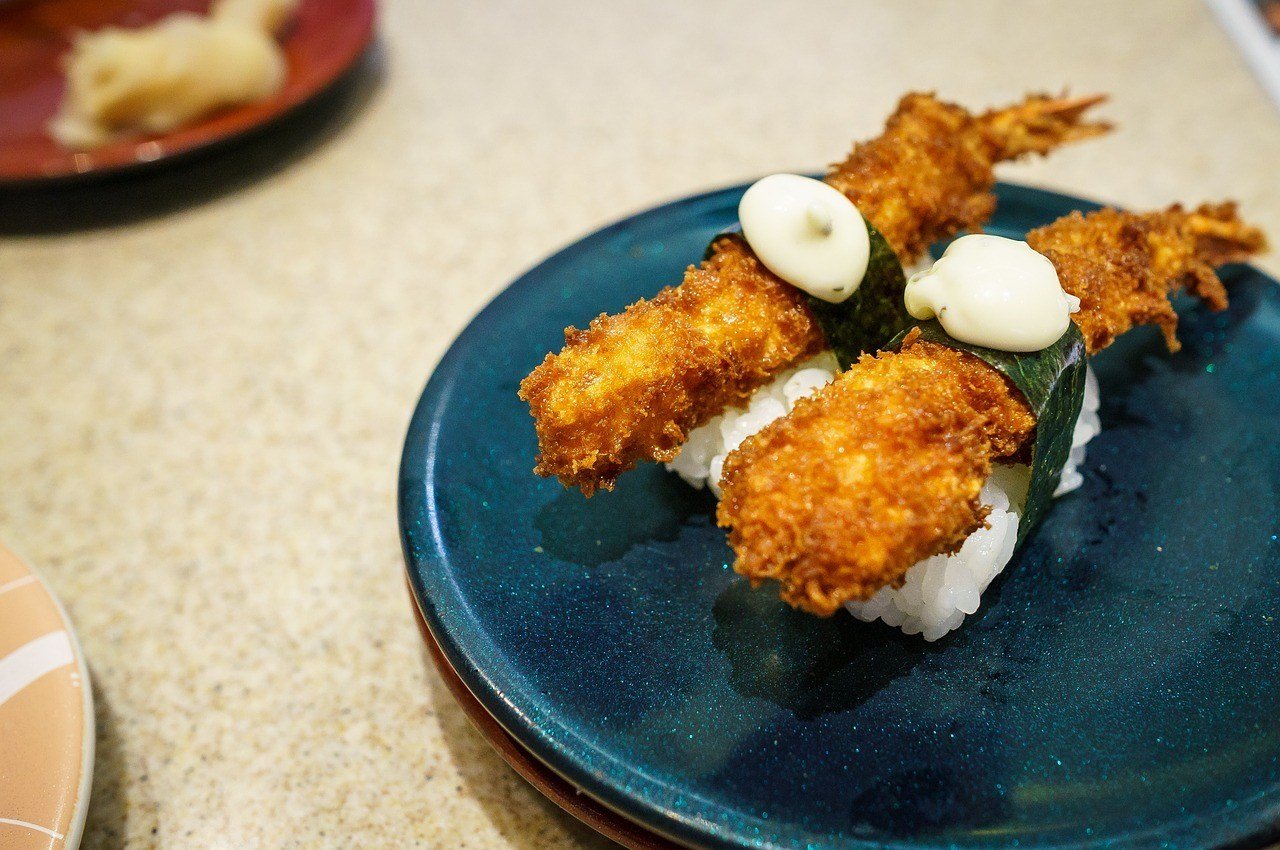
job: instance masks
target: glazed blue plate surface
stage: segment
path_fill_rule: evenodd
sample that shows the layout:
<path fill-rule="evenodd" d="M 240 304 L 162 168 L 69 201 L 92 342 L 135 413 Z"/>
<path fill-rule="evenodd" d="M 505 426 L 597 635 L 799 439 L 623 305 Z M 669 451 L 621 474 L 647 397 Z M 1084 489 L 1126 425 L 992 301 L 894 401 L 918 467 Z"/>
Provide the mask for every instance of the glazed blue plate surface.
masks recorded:
<path fill-rule="evenodd" d="M 960 630 L 934 644 L 841 614 L 824 620 L 793 612 L 768 587 L 753 591 L 733 570 L 724 531 L 714 525 L 712 499 L 651 464 L 623 476 L 616 491 L 586 499 L 532 473 L 537 444 L 531 418 L 516 394 L 520 379 L 563 342 L 563 329 L 656 293 L 701 257 L 711 235 L 735 222 L 741 186 L 668 204 L 601 230 L 557 254 L 512 283 L 459 337 L 431 377 L 408 432 L 400 480 L 400 520 L 409 573 L 418 604 L 449 662 L 488 711 L 540 760 L 619 813 L 679 842 L 698 847 L 1253 847 L 1276 838 L 1280 821 L 1280 295 L 1275 282 L 1248 266 L 1225 269 L 1233 305 L 1218 315 L 1181 303 L 1183 351 L 1170 357 L 1152 328 L 1131 332 L 1093 361 L 1102 386 L 1104 432 L 1090 445 L 1083 489 L 1059 501 Z M 1014 237 L 1091 202 L 1004 184 L 991 232 Z"/>

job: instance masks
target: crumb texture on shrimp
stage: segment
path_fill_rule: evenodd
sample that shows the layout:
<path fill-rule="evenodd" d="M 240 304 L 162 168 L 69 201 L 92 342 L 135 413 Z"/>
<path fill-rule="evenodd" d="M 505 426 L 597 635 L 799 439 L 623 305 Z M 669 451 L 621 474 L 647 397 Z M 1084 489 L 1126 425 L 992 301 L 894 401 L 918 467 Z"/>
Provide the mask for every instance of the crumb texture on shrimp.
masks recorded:
<path fill-rule="evenodd" d="M 672 460 L 691 429 L 728 406 L 740 402 L 778 371 L 818 353 L 824 340 L 798 289 L 782 283 L 760 264 L 740 237 L 726 237 L 717 242 L 713 256 L 700 267 L 690 267 L 681 286 L 664 289 L 655 299 L 638 301 L 618 316 L 600 316 L 585 330 L 567 329 L 565 348 L 557 355 L 549 355 L 521 384 L 520 397 L 530 404 L 541 448 L 536 473 L 558 476 L 566 486 L 578 486 L 589 495 L 597 488 L 610 488 L 617 476 L 643 458 Z"/>
<path fill-rule="evenodd" d="M 1204 301 L 1212 311 L 1227 307 L 1227 293 L 1214 268 L 1225 263 L 1239 261 L 1263 250 L 1266 244 L 1261 231 L 1240 221 L 1234 202 L 1203 205 L 1189 212 L 1177 204 L 1163 211 L 1137 213 L 1106 209 L 1083 215 L 1079 211 L 1027 234 L 1027 243 L 1053 262 L 1064 290 L 1081 299 L 1081 310 L 1072 318 L 1081 329 L 1090 355 L 1106 347 L 1118 336 L 1136 325 L 1155 324 L 1160 327 L 1170 352 L 1180 348 L 1176 337 L 1177 317 L 1169 300 L 1170 293 L 1182 288 Z"/>
<path fill-rule="evenodd" d="M 741 239 L 723 239 L 700 267 L 687 270 L 683 283 L 614 316 L 600 315 L 584 332 L 569 327 L 562 352 L 549 356 L 523 381 L 520 391 L 534 419 L 540 449 L 535 471 L 591 493 L 612 487 L 618 475 L 644 460 L 669 461 L 692 430 L 824 347 L 823 337 L 800 292 L 764 268 Z M 977 116 L 925 93 L 905 96 L 879 138 L 859 146 L 827 176 L 827 182 L 848 195 L 908 264 L 932 241 L 982 223 L 994 208 L 992 164 L 1104 132 L 1106 125 L 1084 121 L 1084 112 L 1102 98 L 1051 98 L 1035 95 L 1014 106 Z"/>
<path fill-rule="evenodd" d="M 993 165 L 1034 153 L 1045 154 L 1057 146 L 1107 132 L 1109 124 L 1082 120 L 1086 110 L 1104 99 L 1100 96 L 1073 98 L 1032 95 L 1020 104 L 974 116 L 962 107 L 939 100 L 931 94 L 911 93 L 902 98 L 881 137 L 859 144 L 825 179 L 852 200 L 884 236 L 906 265 L 916 260 L 931 243 L 983 224 L 995 208 Z"/>
<path fill-rule="evenodd" d="M 1026 459 L 1035 424 L 1022 396 L 996 370 L 974 357 L 940 345 L 913 342 L 910 334 L 899 352 L 863 358 L 845 373 L 745 442 L 725 460 L 719 523 L 730 528 L 737 570 L 753 580 L 777 579 L 786 601 L 817 614 L 830 614 L 846 601 L 866 599 L 883 586 L 898 584 L 907 569 L 923 558 L 951 551 L 984 520 L 977 495 L 995 459 Z M 1233 204 L 1218 204 L 1188 212 L 1177 206 L 1147 215 L 1104 210 L 1087 215 L 1073 214 L 1029 234 L 1027 240 L 1053 262 L 1065 290 L 1081 298 L 1081 311 L 1073 316 L 1093 353 L 1136 324 L 1157 323 L 1176 350 L 1176 317 L 1168 301 L 1169 292 L 1184 287 L 1214 309 L 1226 307 L 1226 291 L 1212 267 L 1245 258 L 1265 247 L 1262 233 L 1240 221 Z"/>
<path fill-rule="evenodd" d="M 867 599 L 885 585 L 897 583 L 912 564 L 934 553 L 954 550 L 983 521 L 986 512 L 977 499 L 1000 446 L 1017 449 L 1035 424 L 1024 399 L 1003 378 L 970 354 L 922 341 L 898 351 L 865 357 L 814 396 L 798 401 L 794 410 L 744 442 L 725 462 L 718 522 L 731 528 L 730 541 L 738 557 L 735 569 L 755 581 L 777 579 L 785 601 L 816 614 L 829 615 L 850 599 Z"/>

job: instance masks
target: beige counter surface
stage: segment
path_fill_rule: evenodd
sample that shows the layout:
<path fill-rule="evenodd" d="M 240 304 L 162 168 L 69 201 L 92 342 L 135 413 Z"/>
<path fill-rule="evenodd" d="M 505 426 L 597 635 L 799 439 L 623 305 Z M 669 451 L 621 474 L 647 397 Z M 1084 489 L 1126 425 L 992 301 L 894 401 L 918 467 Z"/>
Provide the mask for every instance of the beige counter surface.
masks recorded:
<path fill-rule="evenodd" d="M 1114 136 L 1002 172 L 1005 176 L 1135 206 L 1228 197 L 1241 200 L 1245 213 L 1280 238 L 1280 118 L 1206 10 L 1196 2 L 876 3 L 745 4 L 740 2 L 454 3 L 401 0 L 384 5 L 380 47 L 338 95 L 275 133 L 161 176 L 70 192 L 0 198 L 0 537 L 41 567 L 76 621 L 94 676 L 101 749 L 85 846 L 228 848 L 327 847 L 556 848 L 605 846 L 518 779 L 469 726 L 429 664 L 408 611 L 395 521 L 396 466 L 408 417 L 431 367 L 472 314 L 526 266 L 596 226 L 659 201 L 777 170 L 819 167 L 877 128 L 902 91 L 926 87 L 975 107 L 1008 101 L 1030 88 L 1110 91 Z"/>

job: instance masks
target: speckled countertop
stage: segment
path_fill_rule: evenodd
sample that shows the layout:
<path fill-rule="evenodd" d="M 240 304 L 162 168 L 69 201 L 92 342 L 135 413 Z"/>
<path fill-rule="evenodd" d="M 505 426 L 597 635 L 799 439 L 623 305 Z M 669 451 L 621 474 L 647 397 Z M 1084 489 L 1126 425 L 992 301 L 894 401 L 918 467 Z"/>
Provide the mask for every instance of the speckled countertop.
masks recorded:
<path fill-rule="evenodd" d="M 902 91 L 922 86 L 972 106 L 1004 102 L 1031 88 L 1111 91 L 1115 135 L 1005 172 L 1005 176 L 1137 206 L 1234 196 L 1249 216 L 1280 237 L 1280 118 L 1206 10 L 1194 1 L 1111 2 L 965 3 L 963 16 L 948 2 L 745 4 L 733 2 L 475 3 L 398 1 L 384 5 L 381 44 L 351 81 L 301 118 L 243 145 L 159 176 L 70 191 L 0 198 L 0 538 L 28 554 L 67 603 L 90 659 L 98 703 L 99 755 L 87 847 L 335 847 L 563 848 L 606 844 L 536 795 L 474 733 L 430 666 L 408 611 L 393 504 L 399 451 L 411 408 L 435 360 L 475 311 L 528 264 L 600 224 L 665 199 L 776 170 L 819 166 L 877 127 Z"/>

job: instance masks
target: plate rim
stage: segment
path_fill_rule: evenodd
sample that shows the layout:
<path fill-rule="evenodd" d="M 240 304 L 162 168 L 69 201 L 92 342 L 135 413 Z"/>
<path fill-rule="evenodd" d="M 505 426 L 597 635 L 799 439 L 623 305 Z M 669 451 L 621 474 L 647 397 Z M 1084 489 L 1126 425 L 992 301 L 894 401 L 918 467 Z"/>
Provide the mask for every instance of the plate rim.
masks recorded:
<path fill-rule="evenodd" d="M 630 850 L 680 850 L 684 845 L 677 845 L 617 812 L 604 806 L 592 796 L 579 790 L 525 749 L 493 718 L 461 679 L 445 657 L 425 621 L 406 576 L 406 591 L 418 630 L 430 658 L 449 692 L 470 723 L 507 765 L 539 792 L 582 823 Z"/>
<path fill-rule="evenodd" d="M 487 302 L 455 336 L 433 370 L 417 402 L 407 430 L 398 473 L 397 505 L 399 532 L 406 573 L 417 608 L 445 660 L 488 714 L 525 750 L 552 771 L 617 814 L 679 844 L 695 848 L 734 850 L 746 847 L 787 850 L 794 845 L 747 837 L 745 829 L 724 826 L 724 821 L 679 815 L 653 802 L 654 791 L 665 786 L 631 770 L 632 785 L 645 790 L 629 793 L 608 779 L 612 771 L 631 769 L 622 760 L 608 759 L 608 767 L 587 765 L 530 720 L 458 641 L 448 612 L 434 604 L 427 578 L 440 575 L 442 541 L 432 486 L 435 457 L 434 439 L 441 423 L 431 414 L 453 393 L 466 337 L 487 327 L 515 293 L 534 285 L 533 279 L 587 244 L 607 240 L 617 232 L 649 218 L 667 215 L 678 208 L 743 193 L 752 181 L 744 181 L 676 198 L 635 212 L 575 239 L 526 269 Z M 1280 838 L 1280 799 L 1269 802 L 1264 795 L 1257 795 L 1209 818 L 1189 815 L 1115 837 L 1109 845 L 1119 849 L 1152 847 L 1173 831 L 1196 847 L 1231 848 L 1268 846 Z M 1071 194 L 1027 184 L 998 181 L 994 187 L 999 206 L 1014 203 L 1050 209 L 1058 215 L 1100 209 L 1102 203 Z M 927 840 L 887 841 L 842 835 L 835 846 L 824 833 L 791 833 L 788 838 L 809 840 L 814 847 L 838 847 L 847 850 L 941 850 L 952 845 Z M 412 543 L 415 500 L 419 500 L 430 525 L 431 556 L 419 558 Z M 1031 845 L 1046 850 L 1084 850 L 1098 843 L 1083 839 Z M 1272 276 L 1250 264 L 1239 265 L 1279 286 Z M 1254 825 L 1243 829 L 1237 826 L 1242 820 Z"/>

